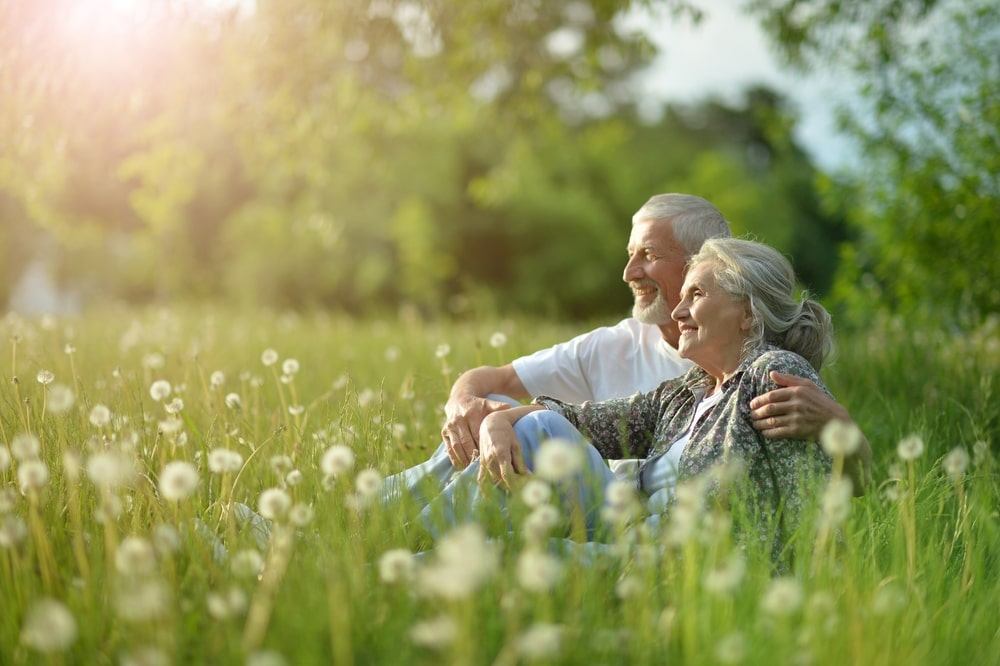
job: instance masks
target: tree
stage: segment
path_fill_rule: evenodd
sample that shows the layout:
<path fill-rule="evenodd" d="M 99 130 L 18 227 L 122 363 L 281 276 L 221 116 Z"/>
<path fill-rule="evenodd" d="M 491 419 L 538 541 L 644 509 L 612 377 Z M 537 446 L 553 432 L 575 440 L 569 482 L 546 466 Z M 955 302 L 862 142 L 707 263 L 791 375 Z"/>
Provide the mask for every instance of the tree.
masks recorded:
<path fill-rule="evenodd" d="M 841 127 L 856 140 L 861 151 L 859 162 L 827 183 L 830 206 L 845 208 L 857 240 L 845 247 L 838 296 L 858 317 L 868 317 L 876 306 L 914 318 L 921 316 L 955 326 L 973 326 L 1000 311 L 1000 265 L 995 261 L 1000 234 L 995 218 L 1000 207 L 1000 77 L 1000 6 L 989 0 L 880 0 L 863 3 L 843 3 L 832 0 L 799 0 L 781 3 L 753 2 L 752 8 L 791 61 L 802 66 L 840 66 L 860 83 L 860 103 L 840 109 Z"/>

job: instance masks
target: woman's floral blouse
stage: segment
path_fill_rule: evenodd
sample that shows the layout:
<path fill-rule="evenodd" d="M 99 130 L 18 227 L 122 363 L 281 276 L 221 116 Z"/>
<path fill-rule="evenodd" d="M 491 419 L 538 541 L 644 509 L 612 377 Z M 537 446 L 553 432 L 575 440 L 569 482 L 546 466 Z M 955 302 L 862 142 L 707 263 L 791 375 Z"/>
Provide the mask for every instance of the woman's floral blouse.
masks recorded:
<path fill-rule="evenodd" d="M 704 474 L 719 462 L 740 461 L 749 482 L 736 484 L 731 490 L 737 493 L 729 499 L 745 498 L 744 506 L 757 524 L 756 535 L 765 543 L 770 540 L 775 556 L 798 524 L 803 502 L 799 489 L 803 480 L 824 476 L 830 472 L 831 462 L 816 443 L 797 440 L 769 440 L 753 428 L 749 403 L 755 397 L 779 387 L 768 376 L 773 371 L 807 377 L 826 391 L 818 375 L 804 358 L 792 352 L 767 345 L 743 361 L 736 373 L 723 384 L 721 400 L 706 413 L 694 428 L 679 463 L 679 478 Z M 605 458 L 651 458 L 666 451 L 688 428 L 698 401 L 716 380 L 698 366 L 681 377 L 667 381 L 649 393 L 599 402 L 588 402 L 578 405 L 565 403 L 546 396 L 536 397 L 535 402 L 560 413 L 589 438 Z"/>

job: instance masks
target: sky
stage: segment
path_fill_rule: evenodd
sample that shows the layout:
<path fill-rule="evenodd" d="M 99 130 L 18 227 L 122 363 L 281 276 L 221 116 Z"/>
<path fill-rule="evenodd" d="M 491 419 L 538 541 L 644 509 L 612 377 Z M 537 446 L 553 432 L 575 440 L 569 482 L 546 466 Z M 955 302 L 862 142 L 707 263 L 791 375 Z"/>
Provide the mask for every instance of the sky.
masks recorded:
<path fill-rule="evenodd" d="M 844 93 L 844 87 L 828 76 L 796 74 L 781 66 L 756 20 L 745 15 L 739 8 L 740 0 L 703 0 L 697 4 L 705 12 L 701 23 L 695 27 L 687 18 L 677 20 L 667 17 L 653 21 L 648 34 L 662 52 L 650 69 L 638 77 L 637 85 L 654 99 L 672 102 L 692 102 L 711 95 L 737 104 L 741 99 L 741 93 L 750 85 L 763 83 L 785 94 L 798 109 L 800 119 L 796 134 L 800 144 L 821 167 L 832 169 L 843 165 L 850 159 L 851 149 L 846 139 L 837 137 L 833 122 L 833 105 Z"/>

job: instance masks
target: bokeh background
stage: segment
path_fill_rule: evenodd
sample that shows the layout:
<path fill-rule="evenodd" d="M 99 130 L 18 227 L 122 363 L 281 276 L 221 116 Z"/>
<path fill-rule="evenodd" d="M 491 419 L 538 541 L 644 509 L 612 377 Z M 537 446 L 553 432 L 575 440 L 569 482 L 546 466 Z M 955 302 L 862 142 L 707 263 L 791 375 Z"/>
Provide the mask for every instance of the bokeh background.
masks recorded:
<path fill-rule="evenodd" d="M 630 297 L 619 281 L 630 216 L 652 193 L 694 192 L 715 202 L 740 234 L 750 233 L 790 255 L 803 282 L 834 309 L 842 326 L 891 315 L 957 329 L 997 326 L 1000 240 L 1000 6 L 988 0 L 782 0 L 632 0 L 336 0 L 0 0 L 0 301 L 15 309 L 83 310 L 108 303 L 224 302 L 235 306 L 301 310 L 322 309 L 370 316 L 407 306 L 432 315 L 469 316 L 513 312 L 580 319 L 627 312 Z M 650 67 L 671 51 L 660 26 L 695 31 L 700 21 L 723 9 L 759 26 L 784 67 L 838 82 L 826 101 L 852 158 L 823 166 L 799 142 L 800 109 L 778 90 L 757 84 L 734 96 L 664 104 L 648 88 Z M 719 42 L 720 56 L 739 63 L 740 50 Z"/>

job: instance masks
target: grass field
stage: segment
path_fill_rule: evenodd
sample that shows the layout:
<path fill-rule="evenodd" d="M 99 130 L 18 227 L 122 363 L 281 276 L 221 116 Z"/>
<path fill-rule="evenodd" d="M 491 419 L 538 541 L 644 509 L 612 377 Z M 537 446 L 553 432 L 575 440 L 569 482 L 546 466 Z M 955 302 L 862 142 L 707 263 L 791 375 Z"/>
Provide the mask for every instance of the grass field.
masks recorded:
<path fill-rule="evenodd" d="M 841 336 L 839 359 L 823 375 L 863 428 L 874 448 L 874 488 L 833 518 L 825 489 L 817 489 L 817 515 L 797 534 L 795 569 L 775 578 L 765 557 L 733 546 L 727 512 L 708 506 L 685 534 L 624 533 L 609 552 L 594 559 L 538 547 L 539 499 L 512 501 L 513 535 L 496 538 L 497 522 L 450 532 L 418 559 L 408 552 L 427 543 L 407 522 L 407 507 L 371 503 L 381 477 L 420 460 L 437 445 L 446 391 L 461 369 L 499 363 L 585 329 L 527 320 L 428 323 L 412 312 L 367 324 L 333 317 L 158 309 L 112 310 L 71 319 L 6 317 L 0 327 L 8 352 L 0 363 L 0 661 L 4 664 L 651 664 L 1000 664 L 1000 482 L 995 455 L 1000 435 L 1000 329 L 994 324 L 970 335 L 908 330 L 897 321 Z M 244 503 L 273 520 L 266 534 L 242 523 L 235 503 Z"/>

